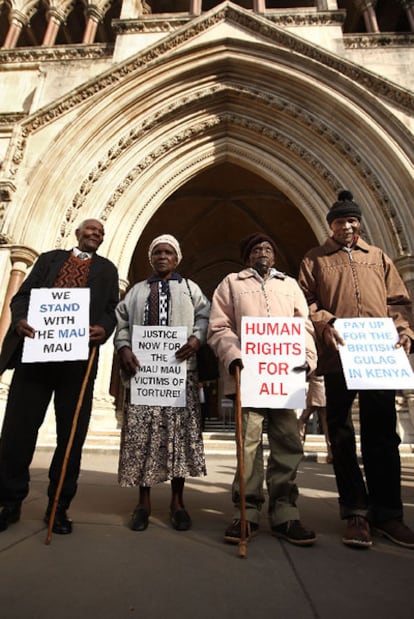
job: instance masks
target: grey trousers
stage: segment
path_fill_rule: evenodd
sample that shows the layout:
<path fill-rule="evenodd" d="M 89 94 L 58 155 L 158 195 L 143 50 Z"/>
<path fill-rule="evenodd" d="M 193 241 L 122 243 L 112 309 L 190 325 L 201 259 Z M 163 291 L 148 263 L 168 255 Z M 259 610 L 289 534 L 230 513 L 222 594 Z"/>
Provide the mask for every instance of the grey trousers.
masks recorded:
<path fill-rule="evenodd" d="M 268 510 L 270 526 L 275 526 L 291 520 L 299 520 L 299 513 L 296 503 L 298 496 L 298 489 L 295 481 L 297 470 L 303 456 L 303 448 L 299 435 L 296 415 L 293 410 L 283 409 L 248 409 L 244 408 L 242 412 L 243 422 L 243 437 L 244 475 L 246 491 L 246 520 L 258 524 L 262 507 L 265 500 L 263 488 L 264 482 L 263 421 L 267 418 L 267 430 L 270 452 L 267 463 L 266 482 L 269 498 Z M 234 505 L 234 518 L 240 518 L 239 472 L 237 468 L 232 487 L 232 498 Z"/>

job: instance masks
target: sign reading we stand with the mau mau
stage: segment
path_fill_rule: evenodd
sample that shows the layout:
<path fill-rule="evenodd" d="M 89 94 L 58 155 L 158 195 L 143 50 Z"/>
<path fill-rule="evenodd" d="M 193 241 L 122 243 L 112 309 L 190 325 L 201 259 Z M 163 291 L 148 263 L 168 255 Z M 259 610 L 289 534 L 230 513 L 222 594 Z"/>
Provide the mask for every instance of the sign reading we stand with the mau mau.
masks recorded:
<path fill-rule="evenodd" d="M 25 337 L 24 341 L 22 359 L 22 363 L 57 361 L 80 360 L 89 358 L 89 314 L 90 292 L 89 288 L 39 288 L 31 290 L 27 320 L 28 324 L 36 330 L 34 338 Z"/>
<path fill-rule="evenodd" d="M 187 342 L 187 327 L 149 326 L 133 325 L 132 340 L 132 349 L 140 364 L 138 371 L 130 380 L 131 396 L 131 403 L 139 405 L 151 405 L 175 407 L 184 407 L 186 403 L 186 389 L 187 363 L 178 361 L 175 356 L 176 352 Z"/>
<path fill-rule="evenodd" d="M 414 375 L 408 357 L 402 347 L 396 348 L 399 336 L 392 318 L 372 317 L 362 318 L 344 318 L 335 320 L 334 326 L 346 344 L 338 347 L 347 387 L 352 390 L 377 389 L 383 390 L 410 389 L 414 388 Z"/>
<path fill-rule="evenodd" d="M 304 408 L 306 396 L 306 372 L 296 370 L 305 364 L 306 360 L 305 337 L 305 320 L 301 318 L 290 318 L 277 317 L 269 318 L 244 316 L 242 320 L 241 329 L 241 342 L 243 369 L 241 373 L 241 403 L 243 407 L 283 409 Z"/>

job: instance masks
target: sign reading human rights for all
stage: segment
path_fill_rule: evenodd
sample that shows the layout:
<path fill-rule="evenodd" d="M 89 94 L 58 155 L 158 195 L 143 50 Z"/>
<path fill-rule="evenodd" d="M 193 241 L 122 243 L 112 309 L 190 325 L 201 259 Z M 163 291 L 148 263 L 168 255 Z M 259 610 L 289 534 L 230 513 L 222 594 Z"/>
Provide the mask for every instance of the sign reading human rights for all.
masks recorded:
<path fill-rule="evenodd" d="M 187 327 L 147 326 L 134 325 L 132 336 L 132 349 L 140 364 L 140 368 L 130 382 L 131 392 L 131 403 L 141 405 L 149 405 L 177 407 L 184 407 L 186 403 L 186 387 L 187 363 L 178 361 L 175 356 L 176 352 L 187 342 Z"/>
<path fill-rule="evenodd" d="M 391 318 L 350 318 L 336 319 L 334 326 L 345 342 L 345 346 L 339 346 L 339 352 L 347 387 L 354 390 L 373 389 L 391 390 L 400 389 L 414 389 L 414 375 L 407 356 L 403 348 L 394 348 L 399 338 L 394 322 Z"/>
<path fill-rule="evenodd" d="M 243 369 L 241 373 L 241 402 L 243 407 L 270 408 L 278 409 L 285 408 L 305 408 L 306 372 L 294 370 L 306 363 L 305 336 L 305 322 L 303 318 L 283 318 L 243 317 L 241 327 L 241 341 Z"/>
<path fill-rule="evenodd" d="M 31 290 L 27 321 L 35 330 L 35 338 L 24 337 L 22 363 L 57 361 L 80 360 L 89 358 L 89 314 L 90 292 L 89 288 L 40 288 Z"/>

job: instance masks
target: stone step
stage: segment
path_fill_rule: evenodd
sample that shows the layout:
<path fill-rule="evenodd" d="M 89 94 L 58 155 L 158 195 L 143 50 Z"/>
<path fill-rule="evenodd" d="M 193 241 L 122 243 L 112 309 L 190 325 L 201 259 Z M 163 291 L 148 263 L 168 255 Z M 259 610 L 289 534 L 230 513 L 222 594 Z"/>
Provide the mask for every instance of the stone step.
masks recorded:
<path fill-rule="evenodd" d="M 115 453 L 119 451 L 120 437 L 120 429 L 104 430 L 89 431 L 85 442 L 84 451 L 88 453 L 98 452 L 103 453 Z M 203 436 L 206 454 L 213 455 L 219 454 L 235 456 L 236 452 L 235 435 L 234 430 L 225 430 L 219 429 L 214 431 L 204 431 Z M 313 434 L 307 434 L 304 449 L 305 458 L 322 462 L 326 461 L 327 450 L 325 440 L 323 435 Z M 400 444 L 400 456 L 403 463 L 414 463 L 414 444 L 408 443 Z M 37 449 L 42 450 L 53 450 L 56 440 L 54 435 L 49 433 L 41 436 L 37 445 Z M 266 434 L 264 434 L 264 447 L 266 457 L 269 448 Z M 357 451 L 360 456 L 359 438 L 357 435 Z"/>

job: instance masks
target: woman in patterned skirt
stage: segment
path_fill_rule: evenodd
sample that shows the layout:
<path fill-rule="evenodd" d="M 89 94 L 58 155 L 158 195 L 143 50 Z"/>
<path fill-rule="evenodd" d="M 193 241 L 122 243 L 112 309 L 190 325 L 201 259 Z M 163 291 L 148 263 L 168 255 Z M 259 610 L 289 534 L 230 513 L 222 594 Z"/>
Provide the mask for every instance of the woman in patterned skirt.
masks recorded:
<path fill-rule="evenodd" d="M 186 407 L 159 406 L 156 402 L 146 405 L 131 404 L 129 389 L 127 395 L 122 428 L 119 467 L 119 483 L 125 487 L 139 487 L 139 499 L 130 523 L 130 528 L 135 531 L 146 530 L 151 512 L 150 487 L 170 479 L 171 487 L 170 520 L 175 530 L 188 530 L 191 526 L 191 519 L 185 508 L 183 498 L 185 478 L 205 475 L 206 471 L 201 426 L 201 416 L 198 387 L 196 352 L 205 341 L 210 307 L 210 303 L 197 284 L 179 275 L 175 270 L 182 257 L 178 241 L 172 235 L 164 234 L 154 239 L 150 245 L 148 254 L 153 273 L 148 279 L 134 285 L 117 307 L 117 327 L 114 341 L 124 378 L 129 379 L 139 372 L 140 361 L 132 350 L 132 325 L 187 327 L 188 340 L 176 353 L 177 360 L 187 362 Z"/>

